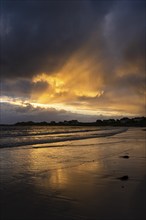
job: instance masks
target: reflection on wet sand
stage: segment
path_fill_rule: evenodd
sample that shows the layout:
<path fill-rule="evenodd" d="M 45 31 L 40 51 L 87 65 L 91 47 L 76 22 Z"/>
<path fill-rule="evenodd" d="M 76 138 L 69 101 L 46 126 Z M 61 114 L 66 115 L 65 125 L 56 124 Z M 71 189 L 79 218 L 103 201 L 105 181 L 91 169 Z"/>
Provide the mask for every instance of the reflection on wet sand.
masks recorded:
<path fill-rule="evenodd" d="M 110 219 L 117 220 L 137 220 L 139 216 L 143 220 L 142 213 L 145 218 L 144 212 L 145 202 L 143 196 L 144 192 L 145 160 L 145 132 L 132 129 L 126 132 L 107 139 L 105 138 L 98 139 L 94 139 L 70 142 L 69 147 L 56 147 L 33 149 L 35 148 L 3 149 L 1 151 L 1 192 L 0 190 L 1 197 L 2 219 L 16 220 L 20 219 L 41 220 L 53 219 L 58 220 L 62 218 L 66 220 L 69 219 L 86 219 L 90 220 L 95 219 L 106 220 Z M 128 161 L 120 157 L 124 151 L 129 157 Z M 122 181 L 117 177 L 128 176 L 127 181 Z M 8 208 L 11 212 L 5 212 Z"/>

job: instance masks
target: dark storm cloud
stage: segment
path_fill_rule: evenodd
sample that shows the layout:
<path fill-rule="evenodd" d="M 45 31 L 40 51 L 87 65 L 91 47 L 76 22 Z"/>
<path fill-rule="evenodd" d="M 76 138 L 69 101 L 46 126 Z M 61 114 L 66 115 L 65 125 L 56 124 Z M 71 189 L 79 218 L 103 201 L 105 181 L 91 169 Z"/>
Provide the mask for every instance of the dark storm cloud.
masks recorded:
<path fill-rule="evenodd" d="M 28 104 L 25 106 L 19 106 L 7 103 L 1 103 L 0 105 L 1 109 L 0 122 L 1 124 L 6 123 L 10 124 L 15 123 L 19 121 L 34 121 L 38 122 L 45 121 L 49 122 L 55 120 L 53 121 L 58 121 L 71 120 L 76 119 L 80 121 L 96 121 L 97 117 L 98 116 L 87 116 L 79 114 L 72 113 L 68 111 L 62 110 L 57 110 L 54 108 L 50 108 L 46 109 L 38 107 L 34 108 L 32 105 Z"/>
<path fill-rule="evenodd" d="M 29 97 L 31 90 L 31 83 L 30 81 L 25 79 L 20 79 L 22 80 L 3 80 L 1 84 L 1 95 L 4 96 L 19 97 L 23 97 L 21 98 L 25 97 L 29 98 Z"/>
<path fill-rule="evenodd" d="M 1 12 L 2 12 L 1 30 L 2 54 L 1 60 L 2 68 L 2 77 L 30 77 L 41 72 L 51 72 L 56 71 L 65 63 L 67 58 L 82 45 L 87 39 L 96 23 L 101 19 L 106 12 L 106 6 L 108 9 L 109 4 L 106 5 L 99 1 L 95 3 L 91 1 L 23 1 L 3 1 Z"/>
<path fill-rule="evenodd" d="M 145 16 L 145 3 L 142 1 L 96 1 L 89 0 L 81 1 L 8 1 L 2 1 L 1 12 L 2 13 L 0 30 L 1 34 L 1 76 L 5 78 L 8 77 L 30 77 L 41 72 L 47 72 L 52 73 L 59 70 L 60 68 L 75 51 L 81 48 L 91 35 L 95 35 L 88 49 L 88 55 L 95 56 L 95 60 L 101 58 L 103 63 L 106 63 L 107 69 L 112 73 L 113 69 L 116 66 L 128 65 L 129 62 L 135 62 L 144 69 L 145 41 L 145 24 L 144 20 Z"/>
<path fill-rule="evenodd" d="M 103 43 L 103 39 L 99 37 L 98 38 L 103 44 L 109 41 L 113 53 L 118 57 L 125 54 L 126 60 L 136 56 L 143 55 L 144 47 L 143 48 L 144 38 L 144 3 L 140 1 L 91 1 L 86 1 L 4 1 L 2 5 L 1 37 L 1 41 L 3 45 L 2 50 L 2 59 L 1 61 L 3 65 L 2 74 L 4 76 L 30 76 L 42 72 L 52 72 L 57 70 L 65 63 L 67 58 L 82 45 L 88 38 L 94 29 L 100 29 L 97 34 L 101 31 L 100 26 L 105 24 L 104 23 L 105 16 L 107 20 L 106 34 L 107 38 Z M 105 56 L 107 56 L 109 48 L 102 48 Z M 99 49 L 99 45 L 96 41 L 97 46 L 97 50 Z M 92 49 L 95 49 L 95 44 Z"/>
<path fill-rule="evenodd" d="M 45 91 L 48 87 L 49 89 L 49 85 L 48 83 L 43 81 L 35 82 L 31 82 L 30 80 L 26 79 L 18 78 L 20 79 L 3 80 L 1 84 L 1 96 L 10 96 L 14 98 L 18 98 L 27 99 L 25 98 L 29 99 L 31 94 L 31 93 L 35 92 L 36 95 L 41 93 Z"/>
<path fill-rule="evenodd" d="M 2 1 L 1 9 L 2 15 L 0 25 L 1 47 L 1 94 L 7 96 L 15 98 L 20 97 L 24 100 L 30 98 L 29 102 L 33 102 L 33 98 L 40 103 L 44 103 L 51 104 L 55 102 L 91 110 L 100 109 L 109 112 L 115 110 L 120 113 L 145 114 L 145 105 L 144 100 L 146 76 L 145 70 L 146 50 L 145 2 L 140 0 L 138 1 L 131 0 L 123 1 L 97 1 L 93 0 L 69 1 L 19 1 Z M 27 108 L 15 109 L 10 114 L 21 113 L 25 120 L 27 115 L 35 119 L 45 117 L 49 120 L 48 110 L 36 109 L 31 106 L 27 106 Z M 71 117 L 70 113 L 63 116 L 58 112 L 52 113 L 52 118 L 57 120 L 67 117 Z M 35 81 L 35 75 L 46 72 L 45 77 Z M 46 77 L 52 74 L 52 85 L 50 79 Z M 57 87 L 59 82 L 63 82 L 63 86 Z M 7 109 L 11 112 L 12 107 Z M 43 97 L 41 100 L 41 93 Z M 53 98 L 50 98 L 51 94 Z"/>
<path fill-rule="evenodd" d="M 119 66 L 119 68 L 123 65 L 128 65 L 129 63 L 133 65 L 137 65 L 140 69 L 140 71 L 145 69 L 144 68 L 145 58 L 145 47 L 146 43 L 145 38 L 146 40 L 145 32 L 146 28 L 145 19 L 145 15 L 146 5 L 144 1 L 117 1 L 109 11 L 105 17 L 105 22 L 103 27 L 105 40 L 106 41 L 107 51 L 112 58 L 115 62 L 114 64 L 115 66 Z"/>

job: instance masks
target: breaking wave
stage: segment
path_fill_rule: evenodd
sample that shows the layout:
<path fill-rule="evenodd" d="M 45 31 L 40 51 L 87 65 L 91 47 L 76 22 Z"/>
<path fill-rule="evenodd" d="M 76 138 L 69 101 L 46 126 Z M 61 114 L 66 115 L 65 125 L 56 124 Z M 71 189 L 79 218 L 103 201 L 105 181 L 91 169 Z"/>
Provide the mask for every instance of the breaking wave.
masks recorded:
<path fill-rule="evenodd" d="M 126 128 L 113 128 L 109 127 L 103 128 L 74 128 L 69 128 L 65 127 L 59 128 L 55 128 L 55 130 L 53 130 L 53 128 L 40 128 L 42 127 L 36 128 L 26 128 L 28 129 L 21 128 L 17 129 L 12 127 L 10 128 L 4 128 L 4 132 L 1 128 L 1 143 L 0 147 L 2 148 L 9 147 L 28 146 L 32 145 L 32 147 L 37 148 L 41 146 L 39 145 L 61 142 L 73 141 L 78 140 L 94 138 L 106 137 L 115 135 L 126 131 L 128 129 Z M 46 129 L 50 130 L 46 132 Z"/>

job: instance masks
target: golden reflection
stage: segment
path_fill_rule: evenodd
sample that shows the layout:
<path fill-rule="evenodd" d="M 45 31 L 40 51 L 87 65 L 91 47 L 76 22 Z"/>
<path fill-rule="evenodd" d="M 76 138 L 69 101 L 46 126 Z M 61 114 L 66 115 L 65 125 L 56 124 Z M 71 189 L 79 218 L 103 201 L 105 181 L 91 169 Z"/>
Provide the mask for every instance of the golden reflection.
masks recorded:
<path fill-rule="evenodd" d="M 61 153 L 57 151 L 59 150 L 56 148 L 51 149 L 51 148 L 46 149 L 42 148 L 38 148 L 40 149 L 34 149 L 31 151 L 30 158 L 30 165 L 29 169 L 33 172 L 36 173 L 36 177 L 38 178 L 34 178 L 35 184 L 38 187 L 42 187 L 40 188 L 46 189 L 51 186 L 52 187 L 61 187 L 61 188 L 68 184 L 68 178 L 64 168 L 64 164 L 60 163 L 59 160 L 60 162 Z"/>
<path fill-rule="evenodd" d="M 78 171 L 95 173 L 99 172 L 98 173 L 100 172 L 101 173 L 102 168 L 102 164 L 97 161 L 93 160 L 94 161 L 89 161 L 88 163 L 88 161 L 81 165 L 82 166 L 77 167 L 77 169 Z"/>
<path fill-rule="evenodd" d="M 69 179 L 65 170 L 63 169 L 58 169 L 54 170 L 46 171 L 43 173 L 45 174 L 39 175 L 35 178 L 34 179 L 34 183 L 37 188 L 41 188 L 42 190 L 47 191 L 50 187 L 55 189 L 58 188 L 66 188 L 69 183 Z"/>
<path fill-rule="evenodd" d="M 65 169 L 60 169 L 59 167 L 56 171 L 55 169 L 55 172 L 53 172 L 49 180 L 49 186 L 50 184 L 53 188 L 54 186 L 57 187 L 63 187 L 68 184 L 68 177 Z"/>
<path fill-rule="evenodd" d="M 30 151 L 29 160 L 30 158 L 29 165 L 29 170 L 33 173 L 35 173 L 35 178 L 33 178 L 34 184 L 37 188 L 41 188 L 41 190 L 48 190 L 49 187 L 56 189 L 57 188 L 69 188 L 73 186 L 76 182 L 80 182 L 80 177 L 81 179 L 82 175 L 86 175 L 86 172 L 93 173 L 101 173 L 102 171 L 102 164 L 99 163 L 95 161 L 87 161 L 87 158 L 80 159 L 75 157 L 77 153 L 73 148 L 70 152 L 66 152 L 66 148 L 62 149 L 56 148 L 46 148 L 48 149 L 42 148 L 43 149 L 39 148 L 40 149 L 34 149 Z"/>

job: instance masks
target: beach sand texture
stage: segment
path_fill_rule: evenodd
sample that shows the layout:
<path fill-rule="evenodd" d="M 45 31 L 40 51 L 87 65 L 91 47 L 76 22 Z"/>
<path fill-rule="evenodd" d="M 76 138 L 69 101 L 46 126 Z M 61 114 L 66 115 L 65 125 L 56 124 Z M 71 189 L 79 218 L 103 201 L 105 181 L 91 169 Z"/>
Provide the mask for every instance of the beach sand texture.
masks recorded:
<path fill-rule="evenodd" d="M 146 191 L 145 187 L 146 181 L 146 131 L 142 128 L 129 128 L 128 130 L 118 134 L 105 137 L 85 139 L 81 140 L 73 140 L 36 146 L 37 145 L 33 145 L 10 148 L 0 148 L 0 203 L 1 220 L 58 220 L 62 219 L 67 220 L 98 220 L 142 220 L 146 218 Z"/>

